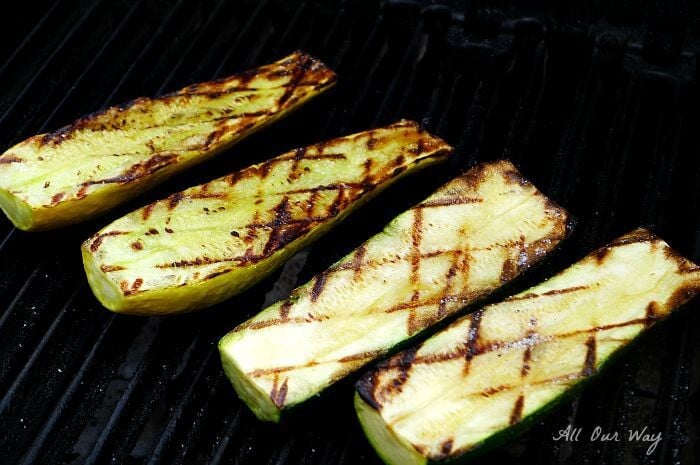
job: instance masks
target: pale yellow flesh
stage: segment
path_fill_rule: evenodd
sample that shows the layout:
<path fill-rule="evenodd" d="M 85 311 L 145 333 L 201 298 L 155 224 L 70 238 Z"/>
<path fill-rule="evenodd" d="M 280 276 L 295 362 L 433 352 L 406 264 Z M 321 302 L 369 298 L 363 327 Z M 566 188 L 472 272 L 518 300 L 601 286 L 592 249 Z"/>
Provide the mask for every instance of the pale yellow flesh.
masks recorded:
<path fill-rule="evenodd" d="M 304 53 L 296 52 L 280 61 L 221 80 L 189 86 L 175 93 L 155 99 L 143 98 L 87 116 L 53 133 L 34 136 L 12 147 L 0 156 L 0 207 L 17 227 L 24 230 L 50 229 L 86 220 L 132 198 L 175 174 L 228 148 L 237 141 L 281 117 L 329 87 L 335 80 L 335 74 L 321 63 Z"/>
<path fill-rule="evenodd" d="M 673 252 L 666 243 L 644 230 L 635 230 L 541 284 L 497 304 L 486 307 L 457 321 L 409 352 L 399 353 L 359 380 L 356 404 L 359 418 L 373 446 L 387 463 L 394 465 L 452 458 L 474 449 L 490 437 L 515 425 L 556 399 L 575 384 L 593 375 L 610 356 L 659 319 L 664 317 L 700 290 L 700 268 Z M 409 462 L 399 457 L 412 457 Z"/>
<path fill-rule="evenodd" d="M 91 288 L 103 305 L 113 311 L 136 314 L 169 314 L 202 308 L 223 301 L 262 279 L 298 250 L 309 243 L 369 198 L 404 175 L 445 159 L 452 149 L 443 141 L 426 133 L 415 122 L 401 121 L 390 126 L 335 139 L 290 152 L 233 174 L 184 191 L 130 213 L 107 226 L 85 242 L 82 248 L 84 264 Z"/>
<path fill-rule="evenodd" d="M 288 300 L 276 303 L 223 337 L 219 345 L 225 369 L 239 394 L 261 419 L 277 420 L 282 410 L 310 398 L 334 382 L 387 352 L 394 346 L 504 284 L 544 255 L 567 235 L 567 214 L 521 177 L 511 163 L 503 161 L 478 166 L 444 186 L 423 202 L 397 217 L 381 232 L 327 270 L 293 292 Z"/>

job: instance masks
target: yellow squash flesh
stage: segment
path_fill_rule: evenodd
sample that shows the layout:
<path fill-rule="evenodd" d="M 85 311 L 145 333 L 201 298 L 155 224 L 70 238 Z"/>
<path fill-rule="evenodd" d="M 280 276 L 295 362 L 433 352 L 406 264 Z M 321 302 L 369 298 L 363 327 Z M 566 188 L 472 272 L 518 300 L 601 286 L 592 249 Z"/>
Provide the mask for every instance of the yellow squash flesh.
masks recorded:
<path fill-rule="evenodd" d="M 413 121 L 401 121 L 390 126 L 335 139 L 295 150 L 238 172 L 186 190 L 137 210 L 111 223 L 85 242 L 82 247 L 83 260 L 89 283 L 94 293 L 104 306 L 115 312 L 137 314 L 169 314 L 199 309 L 225 300 L 260 280 L 366 200 L 402 176 L 446 159 L 452 150 L 445 142 L 425 132 Z"/>
<path fill-rule="evenodd" d="M 52 133 L 36 135 L 12 147 L 0 156 L 0 207 L 16 227 L 25 230 L 50 229 L 86 220 L 132 198 L 175 174 L 228 148 L 237 141 L 281 117 L 331 86 L 336 78 L 334 73 L 319 61 L 301 52 L 296 52 L 282 60 L 220 80 L 193 85 L 159 98 L 142 98 L 89 115 Z"/>
<path fill-rule="evenodd" d="M 388 352 L 391 348 L 509 281 L 548 252 L 567 235 L 567 214 L 522 177 L 511 163 L 503 161 L 480 165 L 445 185 L 424 201 L 395 218 L 383 231 L 306 284 L 294 290 L 289 298 L 273 305 L 226 335 L 219 343 L 224 368 L 239 395 L 261 419 L 277 421 L 282 410 L 306 400 L 341 378 Z"/>
<path fill-rule="evenodd" d="M 628 344 L 642 332 L 700 291 L 700 268 L 677 254 L 664 241 L 639 228 L 592 254 L 542 284 L 458 320 L 417 347 L 396 355 L 363 377 L 357 384 L 356 406 L 360 420 L 371 443 L 386 463 L 394 465 L 421 464 L 455 458 L 489 444 L 494 435 L 504 436 L 527 422 L 528 418 L 558 399 L 579 382 L 593 376 L 614 353 Z"/>

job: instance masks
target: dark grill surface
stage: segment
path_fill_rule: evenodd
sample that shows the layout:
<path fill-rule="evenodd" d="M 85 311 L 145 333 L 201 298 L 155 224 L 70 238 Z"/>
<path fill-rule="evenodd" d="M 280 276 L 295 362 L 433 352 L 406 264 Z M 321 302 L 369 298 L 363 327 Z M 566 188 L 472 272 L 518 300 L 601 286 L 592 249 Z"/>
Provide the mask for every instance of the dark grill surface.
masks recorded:
<path fill-rule="evenodd" d="M 344 381 L 276 426 L 260 422 L 239 402 L 221 370 L 215 343 L 225 332 L 321 270 L 378 230 L 392 217 L 454 175 L 479 161 L 507 157 L 516 162 L 528 177 L 579 219 L 572 238 L 547 262 L 490 300 L 527 287 L 630 228 L 647 224 L 691 258 L 700 260 L 700 81 L 696 59 L 700 43 L 682 24 L 616 20 L 578 19 L 563 9 L 545 14 L 470 2 L 467 10 L 399 2 L 375 8 L 367 2 L 307 2 L 195 0 L 61 0 L 49 2 L 16 2 L 19 13 L 5 19 L 13 24 L 0 32 L 0 127 L 3 149 L 33 134 L 57 128 L 92 110 L 144 95 L 153 95 L 271 61 L 299 48 L 318 56 L 340 74 L 337 88 L 270 129 L 95 222 L 55 232 L 29 234 L 14 230 L 5 218 L 0 219 L 0 463 L 378 464 L 359 427 L 352 408 L 352 380 Z M 307 143 L 393 121 L 401 117 L 416 119 L 458 148 L 453 162 L 401 181 L 260 285 L 216 308 L 191 315 L 163 319 L 116 316 L 100 307 L 85 283 L 78 249 L 80 242 L 110 220 L 147 202 Z M 484 463 L 596 463 L 692 464 L 699 455 L 700 301 L 649 334 L 585 392 L 555 410 L 526 435 L 483 458 Z M 646 428 L 664 435 L 655 453 L 645 456 L 646 444 L 626 442 L 555 442 L 551 436 L 570 423 L 589 432 L 597 424 L 607 431 Z"/>

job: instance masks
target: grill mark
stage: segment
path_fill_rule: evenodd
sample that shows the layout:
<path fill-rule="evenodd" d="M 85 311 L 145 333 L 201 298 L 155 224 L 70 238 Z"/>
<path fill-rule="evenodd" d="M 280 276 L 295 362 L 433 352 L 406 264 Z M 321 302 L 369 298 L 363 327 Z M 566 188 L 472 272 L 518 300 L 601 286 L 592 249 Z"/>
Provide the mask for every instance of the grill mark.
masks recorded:
<path fill-rule="evenodd" d="M 411 267 L 410 282 L 415 285 L 418 281 L 419 277 L 420 265 L 421 260 L 420 257 L 421 253 L 420 248 L 420 243 L 422 239 L 422 227 L 423 217 L 422 210 L 416 208 L 413 215 L 414 220 L 411 229 L 412 244 L 411 257 Z"/>
<path fill-rule="evenodd" d="M 152 203 L 143 208 L 142 213 L 142 218 L 144 221 L 148 220 L 151 215 L 156 204 Z"/>
<path fill-rule="evenodd" d="M 523 357 L 523 363 L 521 369 L 521 376 L 522 378 L 526 377 L 530 370 L 530 363 L 532 355 L 532 346 L 528 345 L 525 349 Z"/>
<path fill-rule="evenodd" d="M 291 214 L 289 210 L 289 199 L 286 195 L 275 208 L 275 217 L 270 226 L 272 228 L 268 240 L 263 249 L 262 257 L 269 257 L 274 251 L 278 250 L 307 232 L 311 229 L 311 223 L 307 222 L 299 222 L 295 223 L 292 221 Z"/>
<path fill-rule="evenodd" d="M 121 235 L 129 234 L 129 232 L 123 231 L 111 231 L 106 233 L 100 233 L 95 236 L 94 237 L 90 245 L 91 252 L 96 252 L 101 245 L 105 237 Z"/>
<path fill-rule="evenodd" d="M 315 207 L 318 200 L 318 191 L 313 191 L 310 196 L 306 204 L 305 208 L 305 212 L 307 216 L 307 217 L 311 218 L 313 215 L 313 211 Z"/>
<path fill-rule="evenodd" d="M 454 441 L 452 438 L 446 440 L 441 444 L 440 449 L 440 457 L 438 458 L 444 458 L 450 455 L 451 452 L 453 447 Z"/>
<path fill-rule="evenodd" d="M 156 154 L 144 161 L 136 163 L 130 167 L 122 174 L 108 178 L 96 180 L 86 181 L 87 185 L 116 183 L 117 184 L 126 184 L 154 174 L 158 171 L 177 161 L 178 156 L 175 154 Z"/>
<path fill-rule="evenodd" d="M 391 382 L 386 384 L 375 396 L 375 398 L 383 399 L 387 396 L 391 396 L 402 392 L 402 388 L 409 378 L 409 373 L 418 350 L 418 346 L 413 346 L 413 347 L 397 355 L 398 364 L 395 366 L 398 372 Z"/>
<path fill-rule="evenodd" d="M 120 271 L 126 269 L 125 267 L 118 265 L 100 265 L 100 270 L 105 273 Z"/>
<path fill-rule="evenodd" d="M 450 294 L 452 286 L 452 283 L 456 274 L 458 268 L 463 268 L 459 266 L 459 262 L 461 257 L 461 251 L 457 250 L 452 255 L 452 261 L 451 266 L 446 275 L 444 291 L 441 293 L 446 296 Z M 448 300 L 440 299 L 437 315 L 438 318 L 442 318 L 445 313 Z M 466 260 L 468 265 L 468 261 Z"/>
<path fill-rule="evenodd" d="M 52 196 L 50 205 L 53 206 L 57 205 L 65 196 L 65 193 L 63 192 L 59 192 Z"/>
<path fill-rule="evenodd" d="M 503 264 L 500 279 L 500 283 L 506 283 L 510 281 L 519 274 L 522 268 L 526 267 L 529 262 L 527 251 L 525 245 L 526 240 L 524 235 L 521 235 L 517 244 L 518 248 L 518 252 L 516 257 L 506 259 Z"/>
<path fill-rule="evenodd" d="M 653 323 L 658 317 L 659 310 L 659 306 L 657 302 L 651 301 L 646 308 L 646 321 L 645 326 L 650 327 Z"/>
<path fill-rule="evenodd" d="M 624 322 L 598 326 L 591 328 L 544 336 L 540 336 L 538 342 L 544 342 L 552 340 L 572 337 L 584 334 L 593 334 L 602 331 L 636 325 L 647 325 L 647 318 L 639 318 Z M 418 357 L 414 360 L 414 364 L 443 362 L 467 356 L 467 348 L 466 347 L 454 351 L 434 354 Z M 524 337 L 510 342 L 497 341 L 475 347 L 474 355 L 481 355 L 492 351 L 514 347 L 528 341 L 528 337 Z M 473 318 L 476 312 L 470 316 Z"/>
<path fill-rule="evenodd" d="M 297 173 L 298 167 L 301 161 L 304 157 L 306 153 L 307 149 L 306 147 L 301 147 L 303 148 L 298 148 L 294 150 L 294 154 L 293 161 L 290 167 L 290 171 L 289 178 L 295 180 L 299 178 L 299 174 Z"/>
<path fill-rule="evenodd" d="M 589 376 L 595 373 L 596 369 L 596 340 L 595 335 L 590 335 L 586 341 L 586 345 L 587 349 L 585 357 L 584 364 L 581 374 L 584 376 Z"/>
<path fill-rule="evenodd" d="M 386 313 L 392 313 L 398 311 L 423 307 L 425 306 L 438 305 L 445 301 L 448 303 L 453 302 L 468 300 L 474 297 L 474 293 L 455 294 L 442 296 L 438 295 L 427 299 L 419 300 L 415 299 L 415 292 L 410 301 L 398 304 L 383 311 Z"/>
<path fill-rule="evenodd" d="M 514 425 L 519 422 L 522 418 L 523 409 L 524 405 L 524 396 L 521 394 L 516 401 L 510 416 L 509 424 Z"/>
<path fill-rule="evenodd" d="M 280 320 L 285 321 L 283 320 L 287 320 L 289 315 L 292 304 L 291 300 L 286 300 L 280 307 Z"/>
<path fill-rule="evenodd" d="M 357 248 L 352 260 L 351 265 L 348 269 L 353 269 L 353 280 L 356 281 L 360 278 L 362 270 L 364 257 L 366 253 L 367 247 L 365 242 Z"/>
<path fill-rule="evenodd" d="M 590 286 L 579 285 L 581 286 L 574 286 L 567 288 L 559 289 L 555 289 L 538 294 L 534 293 L 529 293 L 518 296 L 519 295 L 512 296 L 506 299 L 507 302 L 516 301 L 526 300 L 548 296 L 558 295 L 570 293 L 588 289 Z"/>
<path fill-rule="evenodd" d="M 367 351 L 349 355 L 336 360 L 340 363 L 347 363 L 360 360 L 364 360 L 369 358 L 373 358 L 385 352 L 381 350 L 375 350 L 371 351 Z"/>
<path fill-rule="evenodd" d="M 130 245 L 133 250 L 143 250 L 143 244 L 139 241 L 138 240 L 133 242 Z"/>
<path fill-rule="evenodd" d="M 337 184 L 331 184 L 309 188 L 293 189 L 285 192 L 286 195 L 309 193 L 315 193 L 319 191 L 324 191 L 355 190 L 364 190 L 367 186 L 361 183 L 341 183 Z"/>
<path fill-rule="evenodd" d="M 278 367 L 262 369 L 257 369 L 245 374 L 249 376 L 257 378 L 269 375 L 275 375 L 291 371 L 296 370 L 307 368 L 319 365 L 319 363 L 312 360 L 304 364 L 289 366 Z"/>
<path fill-rule="evenodd" d="M 210 273 L 203 278 L 204 281 L 209 280 L 221 275 L 228 273 L 231 270 L 225 269 L 227 270 L 222 270 Z"/>
<path fill-rule="evenodd" d="M 316 279 L 314 285 L 312 289 L 310 298 L 312 303 L 315 303 L 318 299 L 325 285 L 327 278 L 327 273 L 321 273 L 316 276 Z"/>
<path fill-rule="evenodd" d="M 13 154 L 5 154 L 4 156 L 0 156 L 0 164 L 21 163 L 22 163 L 26 160 L 20 158 Z"/>
<path fill-rule="evenodd" d="M 285 379 L 281 387 L 278 388 L 278 380 L 276 376 L 275 378 L 272 390 L 270 393 L 270 398 L 273 402 L 278 408 L 283 408 L 284 404 L 288 390 L 288 378 Z"/>
<path fill-rule="evenodd" d="M 477 349 L 481 319 L 483 312 L 481 309 L 473 313 L 471 317 L 467 338 L 465 345 L 463 375 L 466 376 L 469 372 L 471 361 L 476 354 L 477 356 Z"/>
<path fill-rule="evenodd" d="M 293 70 L 291 79 L 287 85 L 284 93 L 280 98 L 278 102 L 278 107 L 283 108 L 291 98 L 293 94 L 304 77 L 311 64 L 308 56 L 303 55 L 300 56 L 296 66 Z"/>
<path fill-rule="evenodd" d="M 483 199 L 479 198 L 473 198 L 457 196 L 440 199 L 437 199 L 429 201 L 426 201 L 412 208 L 414 209 L 420 209 L 458 205 L 477 203 L 483 202 Z"/>
<path fill-rule="evenodd" d="M 131 287 L 130 291 L 133 293 L 138 291 L 142 285 L 143 283 L 143 279 L 141 278 L 136 278 Z"/>

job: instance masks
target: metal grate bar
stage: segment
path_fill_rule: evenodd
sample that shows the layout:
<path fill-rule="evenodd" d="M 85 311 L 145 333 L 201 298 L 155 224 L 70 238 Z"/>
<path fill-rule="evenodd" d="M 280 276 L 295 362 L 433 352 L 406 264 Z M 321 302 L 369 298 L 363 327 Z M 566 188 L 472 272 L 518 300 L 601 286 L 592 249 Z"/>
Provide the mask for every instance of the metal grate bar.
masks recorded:
<path fill-rule="evenodd" d="M 31 371 L 34 365 L 61 322 L 65 317 L 69 306 L 73 301 L 80 289 L 85 287 L 81 285 L 81 287 L 75 291 L 61 309 L 44 336 L 35 349 L 27 362 L 24 366 L 22 370 L 0 400 L 0 417 L 2 417 L 10 406 L 18 388 L 19 388 Z"/>
<path fill-rule="evenodd" d="M 111 315 L 103 329 L 66 390 L 62 395 L 52 410 L 51 416 L 46 421 L 43 427 L 37 435 L 34 442 L 21 459 L 22 464 L 31 465 L 37 463 L 40 454 L 45 446 L 47 440 L 57 424 L 60 418 L 65 414 L 67 409 L 74 398 L 87 373 L 95 362 L 97 352 L 102 349 L 102 345 L 114 322 L 116 315 Z"/>
<path fill-rule="evenodd" d="M 18 93 L 14 100 L 0 118 L 0 124 L 4 123 L 6 118 L 12 111 L 20 100 L 29 90 L 36 79 L 53 59 L 63 48 L 69 40 L 83 24 L 101 2 L 99 1 L 91 2 L 91 5 L 69 31 L 67 35 L 59 42 L 54 50 L 31 79 L 27 82 L 22 91 Z"/>

